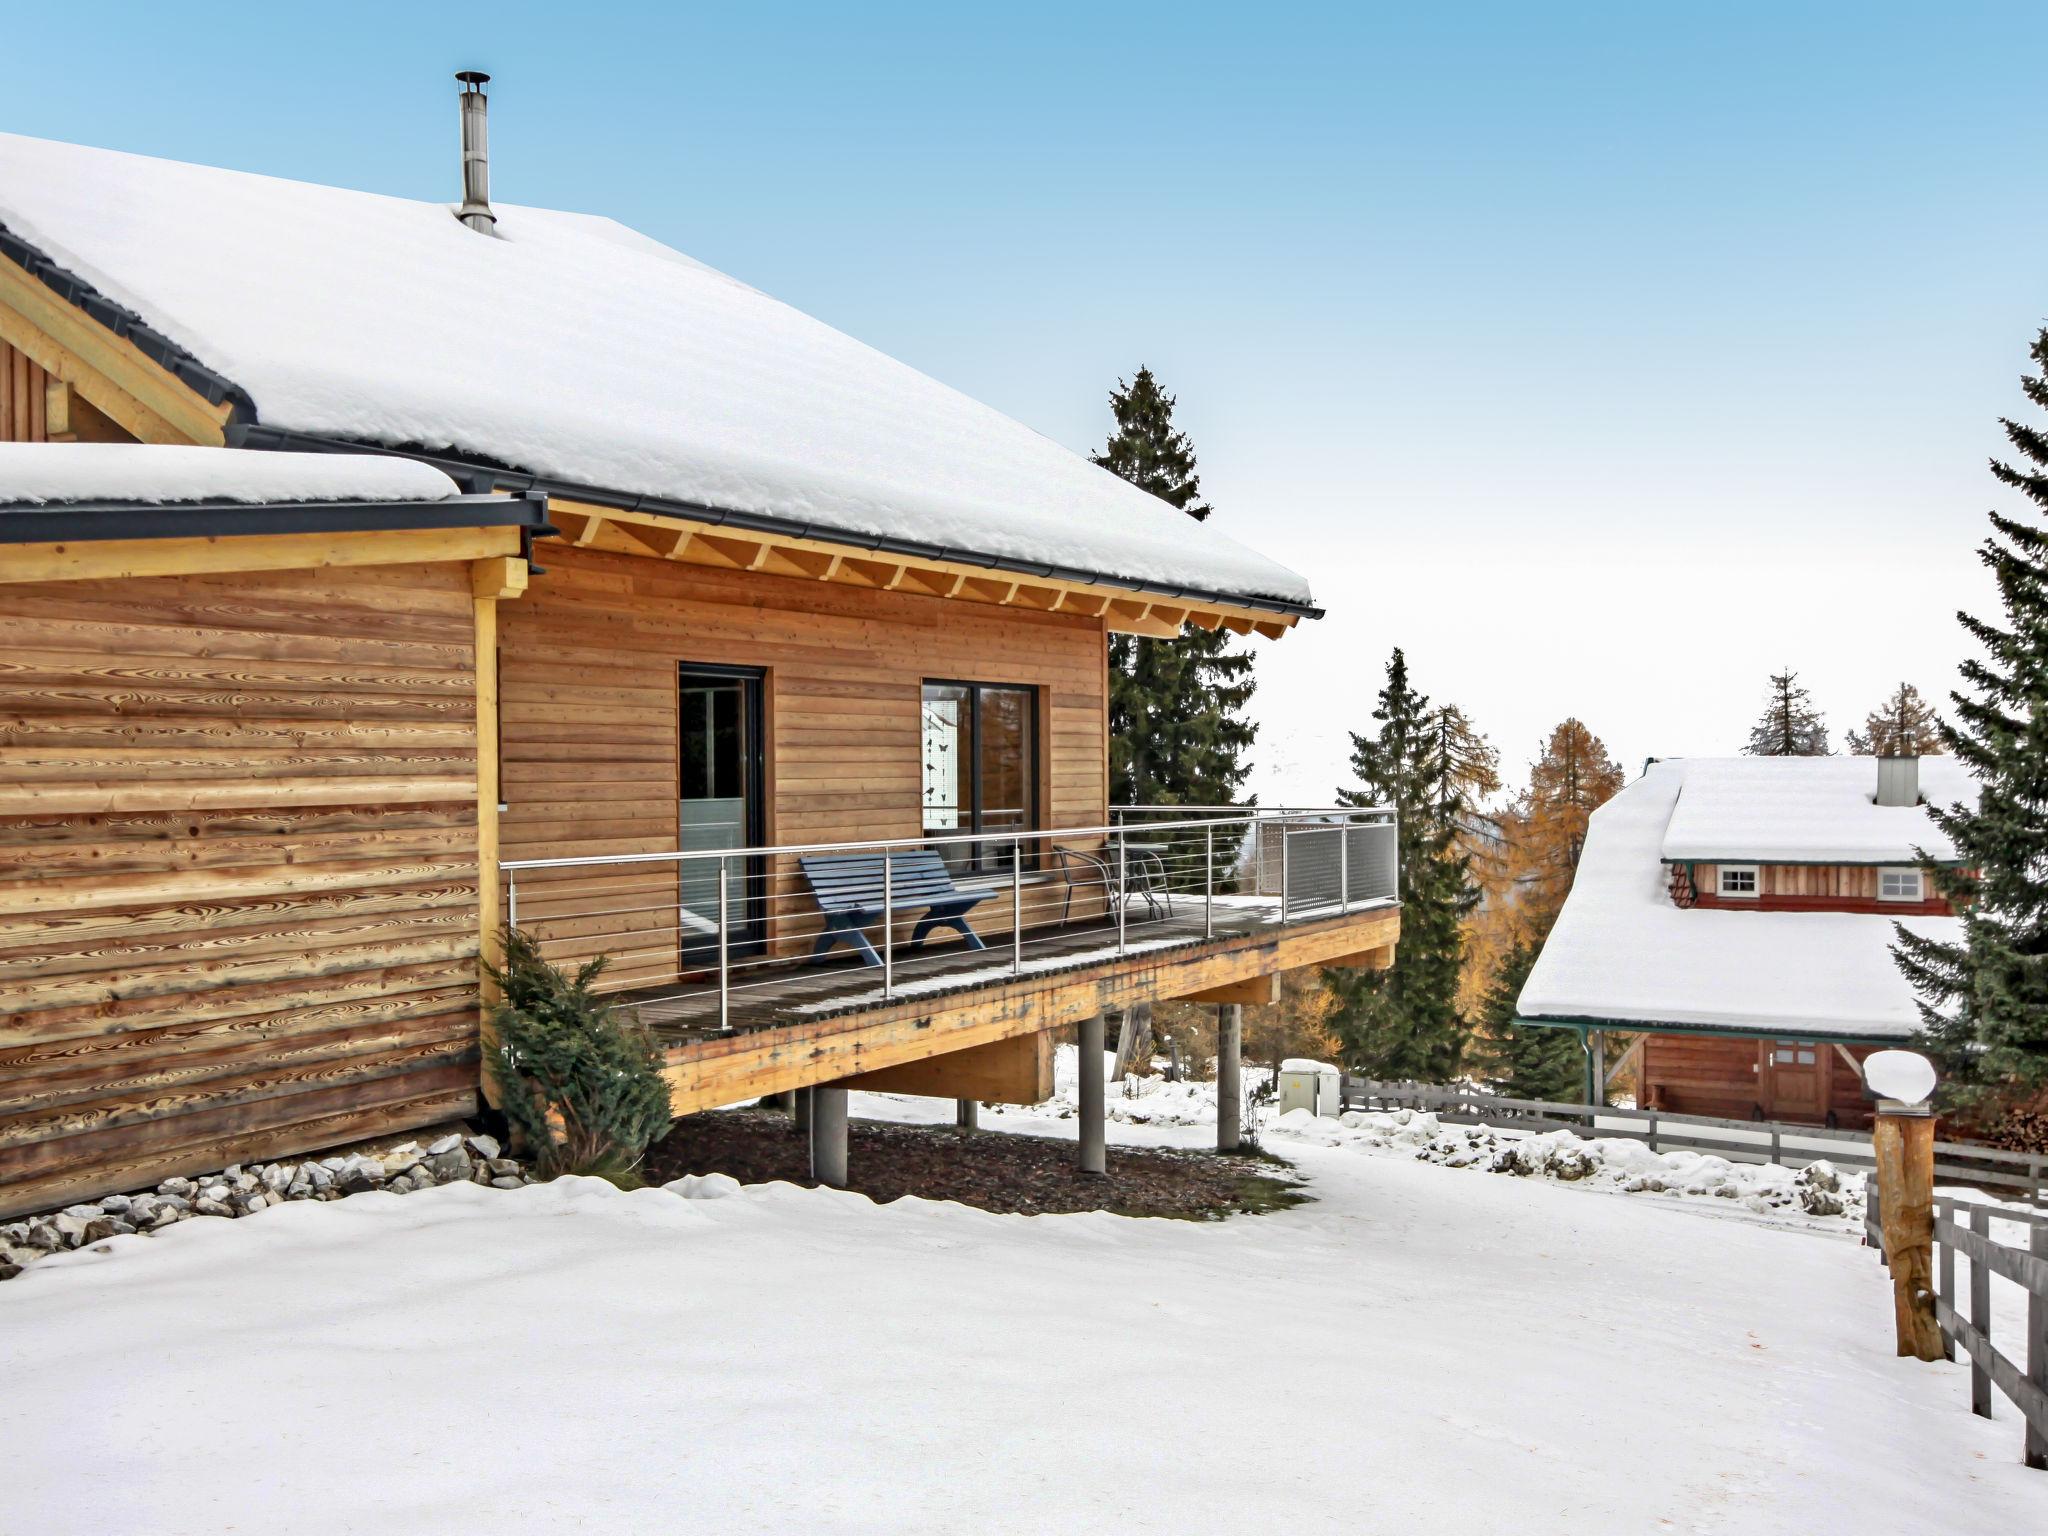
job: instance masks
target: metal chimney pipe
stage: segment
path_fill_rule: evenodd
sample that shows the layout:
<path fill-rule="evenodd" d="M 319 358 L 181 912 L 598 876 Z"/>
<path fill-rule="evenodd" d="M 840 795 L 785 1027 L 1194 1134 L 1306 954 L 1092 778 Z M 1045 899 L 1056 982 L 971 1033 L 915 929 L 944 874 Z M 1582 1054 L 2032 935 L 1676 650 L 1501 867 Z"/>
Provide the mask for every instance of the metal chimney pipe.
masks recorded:
<path fill-rule="evenodd" d="M 463 202 L 456 216 L 473 230 L 489 234 L 494 230 L 495 216 L 489 205 L 488 189 L 487 98 L 483 89 L 490 79 L 490 75 L 477 71 L 462 71 L 455 76 L 463 87 L 460 97 L 460 113 Z"/>
<path fill-rule="evenodd" d="M 1920 804 L 1918 781 L 1919 756 L 1915 755 L 1885 755 L 1878 758 L 1878 779 L 1875 804 L 1888 807 L 1911 807 Z"/>

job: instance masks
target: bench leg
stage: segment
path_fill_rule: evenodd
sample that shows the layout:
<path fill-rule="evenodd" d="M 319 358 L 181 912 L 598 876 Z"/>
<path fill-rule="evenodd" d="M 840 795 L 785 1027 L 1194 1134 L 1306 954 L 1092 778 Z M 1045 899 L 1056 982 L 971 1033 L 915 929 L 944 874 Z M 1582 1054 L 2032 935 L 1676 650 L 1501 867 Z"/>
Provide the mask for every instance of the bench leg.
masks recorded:
<path fill-rule="evenodd" d="M 964 915 L 928 916 L 915 925 L 910 946 L 917 949 L 935 928 L 946 927 L 955 929 L 962 935 L 968 947 L 979 950 L 986 949 L 986 945 L 974 931 Z"/>
<path fill-rule="evenodd" d="M 858 926 L 846 925 L 831 925 L 818 935 L 810 958 L 813 962 L 820 960 L 836 943 L 845 942 L 860 955 L 863 965 L 870 967 L 880 967 L 882 961 L 873 946 Z"/>

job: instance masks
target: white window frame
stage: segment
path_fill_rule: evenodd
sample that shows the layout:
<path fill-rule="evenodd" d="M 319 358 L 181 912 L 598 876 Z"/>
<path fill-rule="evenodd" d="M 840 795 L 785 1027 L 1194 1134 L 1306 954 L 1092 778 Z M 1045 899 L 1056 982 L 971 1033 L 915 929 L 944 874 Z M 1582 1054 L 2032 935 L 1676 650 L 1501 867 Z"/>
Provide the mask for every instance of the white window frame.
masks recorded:
<path fill-rule="evenodd" d="M 1730 864 L 1724 863 L 1717 866 L 1716 893 L 1721 899 L 1756 900 L 1760 896 L 1761 878 L 1761 867 L 1756 864 Z M 1746 873 L 1749 877 L 1749 889 L 1729 889 L 1729 875 Z"/>
<path fill-rule="evenodd" d="M 1926 879 L 1923 871 L 1915 867 L 1883 867 L 1878 870 L 1878 899 L 1885 902 L 1916 903 L 1926 900 Z M 1886 887 L 1887 880 L 1902 880 L 1909 878 L 1912 883 L 1911 893 L 1887 893 Z"/>

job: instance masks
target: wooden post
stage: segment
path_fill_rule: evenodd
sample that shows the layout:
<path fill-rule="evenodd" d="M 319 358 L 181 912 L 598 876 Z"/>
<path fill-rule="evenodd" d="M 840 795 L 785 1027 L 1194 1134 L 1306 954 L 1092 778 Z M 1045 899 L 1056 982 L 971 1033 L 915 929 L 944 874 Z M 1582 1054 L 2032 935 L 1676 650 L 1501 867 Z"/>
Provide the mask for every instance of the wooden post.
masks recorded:
<path fill-rule="evenodd" d="M 1880 1102 L 1873 1135 L 1877 1180 L 1880 1188 L 1883 1238 L 1894 1290 L 1897 1355 L 1931 1361 L 1943 1359 L 1943 1343 L 1934 1310 L 1932 1247 L 1933 1115 L 1924 1108 L 1911 1108 L 1886 1100 Z"/>
<path fill-rule="evenodd" d="M 1959 1300 L 1956 1285 L 1955 1245 L 1951 1242 L 1942 1242 L 1936 1233 L 1938 1274 L 1936 1296 L 1954 1311 Z M 1959 1215 L 1954 1200 L 1936 1200 L 1934 1214 L 1937 1225 L 1946 1218 L 1953 1226 Z M 1955 1341 L 1949 1330 L 1942 1328 L 1944 1360 L 1955 1361 Z"/>
<path fill-rule="evenodd" d="M 1106 1172 L 1105 1120 L 1106 1116 L 1104 1046 L 1105 1021 L 1102 1013 L 1096 1013 L 1081 1020 L 1078 1028 L 1079 1124 L 1078 1167 L 1083 1174 L 1101 1175 Z"/>
<path fill-rule="evenodd" d="M 2027 1306 L 2028 1347 L 2027 1352 L 2027 1378 L 2039 1391 L 2048 1392 L 2048 1301 L 2038 1289 L 2029 1291 Z M 2025 1431 L 2025 1463 L 2031 1469 L 2048 1469 L 2048 1435 L 2030 1418 Z M 2029 1253 L 2038 1261 L 2048 1264 L 2048 1224 L 2038 1222 L 2030 1223 Z"/>
<path fill-rule="evenodd" d="M 1590 1034 L 1590 1060 L 1593 1090 L 1592 1104 L 1596 1107 L 1606 1107 L 1608 1094 L 1604 1030 L 1592 1030 Z"/>
<path fill-rule="evenodd" d="M 1219 1151 L 1229 1152 L 1238 1150 L 1242 1142 L 1242 1083 L 1241 1038 L 1242 1007 L 1236 1004 L 1220 1004 L 1218 1009 L 1217 1078 L 1217 1146 Z"/>
<path fill-rule="evenodd" d="M 1980 1337 L 1988 1341 L 1991 1327 L 1990 1296 L 1991 1269 L 1973 1258 L 1970 1264 L 1969 1322 Z M 1993 1417 L 1990 1374 L 1985 1365 L 1973 1354 L 1971 1366 L 1971 1407 L 1974 1414 L 1987 1419 Z M 1970 1216 L 1971 1232 L 1988 1245 L 1991 1239 L 1989 1207 L 1973 1206 Z"/>

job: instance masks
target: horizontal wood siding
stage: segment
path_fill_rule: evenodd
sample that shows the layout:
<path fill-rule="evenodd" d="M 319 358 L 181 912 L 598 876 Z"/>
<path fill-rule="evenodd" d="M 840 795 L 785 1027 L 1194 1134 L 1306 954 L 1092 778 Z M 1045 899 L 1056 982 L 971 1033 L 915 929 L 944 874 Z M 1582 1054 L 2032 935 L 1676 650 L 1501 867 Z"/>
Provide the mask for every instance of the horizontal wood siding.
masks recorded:
<path fill-rule="evenodd" d="M 672 851 L 677 847 L 677 677 L 681 662 L 765 668 L 769 842 L 790 844 L 917 836 L 921 830 L 920 687 L 926 678 L 1037 685 L 1040 693 L 1040 817 L 1045 826 L 1097 825 L 1106 818 L 1105 632 L 1099 619 L 974 604 L 635 557 L 550 543 L 527 595 L 501 607 L 502 855 L 507 859 Z M 519 883 L 520 922 L 539 933 L 558 962 L 610 952 L 614 986 L 660 985 L 678 974 L 673 870 L 526 876 Z M 982 932 L 1001 930 L 1009 904 L 990 901 L 974 917 Z M 777 932 L 786 945 L 798 942 L 811 926 L 808 917 Z M 796 897 L 794 881 L 780 880 L 777 896 Z M 808 905 L 794 898 L 776 905 L 791 914 Z"/>
<path fill-rule="evenodd" d="M 1952 910 L 1946 900 L 1935 895 L 1920 903 L 1879 900 L 1879 868 L 1866 865 L 1797 865 L 1765 864 L 1759 866 L 1759 895 L 1755 898 L 1729 898 L 1718 895 L 1719 864 L 1703 863 L 1696 866 L 1697 907 L 1733 910 L 1879 911 L 1896 915 L 1944 915 Z M 1932 877 L 1928 874 L 1925 889 L 1932 893 Z"/>
<path fill-rule="evenodd" d="M 477 1076 L 475 723 L 472 608 L 465 565 L 0 585 L 0 1209 L 3 1215 L 261 1156 L 280 1155 L 473 1111 Z"/>
<path fill-rule="evenodd" d="M 1761 1109 L 1763 1118 L 1821 1121 L 1827 1111 L 1811 1112 L 1779 1100 L 1770 1090 L 1766 1057 L 1779 1042 L 1728 1036 L 1653 1034 L 1645 1038 L 1641 1063 L 1642 1103 L 1672 1113 L 1747 1119 Z M 1851 1071 L 1833 1044 L 1817 1044 L 1815 1070 L 1821 1074 L 1821 1102 L 1834 1111 L 1840 1126 L 1852 1127 L 1868 1124 L 1871 1106 L 1864 1099 L 1859 1075 Z M 1845 1049 L 1860 1063 L 1874 1047 L 1851 1045 Z"/>

